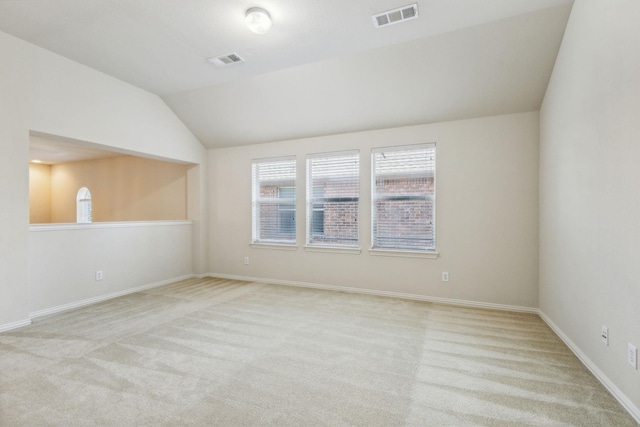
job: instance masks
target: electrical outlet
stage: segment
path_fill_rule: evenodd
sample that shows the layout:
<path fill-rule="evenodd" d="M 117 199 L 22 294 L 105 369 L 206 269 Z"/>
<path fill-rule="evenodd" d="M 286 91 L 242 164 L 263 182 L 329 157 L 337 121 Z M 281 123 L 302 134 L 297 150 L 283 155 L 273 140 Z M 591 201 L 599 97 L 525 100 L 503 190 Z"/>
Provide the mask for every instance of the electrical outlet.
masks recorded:
<path fill-rule="evenodd" d="M 249 265 L 250 261 L 249 257 L 244 257 L 244 265 Z"/>
<path fill-rule="evenodd" d="M 604 344 L 608 346 L 609 343 L 608 338 L 608 329 L 606 326 L 602 326 L 601 339 Z"/>
<path fill-rule="evenodd" d="M 101 270 L 99 270 L 95 272 L 95 280 L 98 281 L 103 280 L 103 271 Z"/>
<path fill-rule="evenodd" d="M 637 369 L 637 349 L 635 346 L 630 343 L 628 343 L 628 363 L 635 369 Z"/>
<path fill-rule="evenodd" d="M 449 273 L 447 272 L 442 272 L 442 281 L 444 282 L 448 282 L 449 280 Z"/>

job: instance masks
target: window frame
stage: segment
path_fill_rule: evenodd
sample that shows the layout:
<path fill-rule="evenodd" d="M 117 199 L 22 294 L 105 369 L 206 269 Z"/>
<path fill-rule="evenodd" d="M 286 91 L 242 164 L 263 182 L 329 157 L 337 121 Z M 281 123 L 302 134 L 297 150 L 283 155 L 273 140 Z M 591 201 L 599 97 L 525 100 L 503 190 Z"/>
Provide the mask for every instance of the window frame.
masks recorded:
<path fill-rule="evenodd" d="M 371 153 L 371 227 L 370 232 L 371 246 L 369 251 L 371 255 L 380 255 L 434 258 L 438 256 L 436 233 L 436 205 L 437 185 L 436 143 L 421 143 L 410 145 L 380 147 L 372 148 Z M 382 200 L 431 200 L 431 216 L 426 219 L 431 223 L 432 245 L 419 246 L 401 245 L 381 245 L 378 239 L 378 203 Z M 432 194 L 429 194 L 429 189 L 425 190 L 424 195 L 415 195 L 408 191 L 394 195 L 379 195 L 376 178 L 377 170 L 376 154 L 387 152 L 413 151 L 432 150 L 432 158 L 426 161 L 433 161 L 433 167 L 425 163 L 427 181 L 432 175 Z M 410 179 L 410 174 L 397 173 L 398 179 Z"/>
<path fill-rule="evenodd" d="M 306 180 L 306 226 L 305 249 L 312 250 L 329 250 L 333 249 L 349 253 L 353 251 L 360 252 L 360 178 L 361 173 L 360 150 L 350 150 L 346 151 L 342 151 L 307 154 L 305 164 L 306 168 L 305 172 Z M 327 159 L 353 156 L 355 161 L 355 179 L 350 179 L 350 181 L 354 181 L 356 186 L 355 197 L 347 197 L 343 196 L 333 197 L 318 197 L 318 188 L 322 188 L 314 178 L 313 165 L 314 160 L 321 159 Z M 325 235 L 327 227 L 326 226 L 328 203 L 345 203 L 356 202 L 355 237 L 353 243 L 344 243 L 335 241 L 348 239 L 339 237 L 332 241 L 321 241 L 314 239 L 314 228 L 317 229 L 313 222 L 314 216 L 314 212 L 322 211 L 323 223 L 323 230 L 322 235 Z M 336 178 L 328 178 L 328 180 L 332 180 Z"/>
<path fill-rule="evenodd" d="M 258 159 L 251 160 L 251 190 L 252 230 L 251 245 L 267 245 L 288 246 L 295 247 L 297 240 L 297 205 L 296 201 L 297 175 L 297 161 L 296 156 L 279 157 Z M 277 164 L 279 163 L 283 164 L 283 169 L 290 168 L 289 172 L 278 179 L 277 177 L 272 178 L 273 186 L 277 187 L 276 195 L 270 197 L 259 196 L 261 187 L 260 182 L 261 171 L 264 173 L 263 167 L 270 164 Z M 262 220 L 261 211 L 261 206 L 266 203 L 271 203 L 277 206 L 275 223 L 278 230 L 273 230 L 272 232 L 278 231 L 284 237 L 262 237 L 264 230 L 261 229 Z M 286 208 L 285 210 L 293 212 L 293 234 L 282 233 L 281 214 L 283 210 L 282 202 L 293 209 Z M 291 193 L 293 197 L 281 198 L 280 188 L 292 188 Z"/>

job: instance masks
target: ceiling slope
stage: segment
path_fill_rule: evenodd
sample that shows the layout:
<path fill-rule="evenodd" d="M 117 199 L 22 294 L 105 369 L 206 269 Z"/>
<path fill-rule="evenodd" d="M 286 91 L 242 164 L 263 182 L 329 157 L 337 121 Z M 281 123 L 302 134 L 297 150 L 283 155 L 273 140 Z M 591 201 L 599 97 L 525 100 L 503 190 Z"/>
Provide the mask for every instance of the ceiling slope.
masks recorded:
<path fill-rule="evenodd" d="M 167 95 L 237 80 L 281 69 L 420 39 L 551 7 L 570 4 L 570 0 L 334 0 L 136 0 L 1 0 L 0 5 L 0 30 L 52 51 L 80 63 L 160 95 Z M 371 15 L 412 3 L 418 3 L 420 18 L 401 24 L 376 30 Z M 254 6 L 265 7 L 274 19 L 274 26 L 268 34 L 262 36 L 251 33 L 243 23 L 245 10 Z M 207 62 L 207 58 L 224 55 L 235 51 L 248 61 L 243 66 L 222 70 Z"/>
<path fill-rule="evenodd" d="M 242 80 L 162 97 L 204 145 L 210 148 L 249 144 L 331 134 L 539 110 L 551 73 L 570 11 L 570 6 L 559 6 L 431 37 L 277 71 Z"/>
<path fill-rule="evenodd" d="M 0 0 L 0 30 L 159 95 L 207 148 L 212 148 L 493 115 L 539 110 L 570 12 L 573 0 L 258 0 L 84 0 Z M 374 27 L 371 15 L 417 2 L 420 18 L 381 28 Z M 262 36 L 251 33 L 243 23 L 244 12 L 253 5 L 268 9 L 275 22 L 272 31 Z M 247 62 L 218 68 L 205 59 L 236 52 Z"/>

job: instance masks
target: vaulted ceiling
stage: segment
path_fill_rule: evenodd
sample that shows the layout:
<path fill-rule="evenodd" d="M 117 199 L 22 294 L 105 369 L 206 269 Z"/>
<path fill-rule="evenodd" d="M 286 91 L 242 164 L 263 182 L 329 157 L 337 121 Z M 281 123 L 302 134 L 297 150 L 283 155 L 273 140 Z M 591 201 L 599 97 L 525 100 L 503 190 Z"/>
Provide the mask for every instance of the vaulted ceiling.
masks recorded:
<path fill-rule="evenodd" d="M 374 27 L 371 15 L 413 3 L 400 0 L 134 0 L 0 0 L 0 30 L 13 35 L 161 96 L 206 147 L 212 148 L 373 129 L 539 110 L 570 12 L 572 0 L 417 0 L 419 18 L 381 28 Z M 255 5 L 267 9 L 273 18 L 273 29 L 265 35 L 254 35 L 244 24 L 244 12 Z M 206 58 L 237 52 L 246 62 L 218 68 Z"/>

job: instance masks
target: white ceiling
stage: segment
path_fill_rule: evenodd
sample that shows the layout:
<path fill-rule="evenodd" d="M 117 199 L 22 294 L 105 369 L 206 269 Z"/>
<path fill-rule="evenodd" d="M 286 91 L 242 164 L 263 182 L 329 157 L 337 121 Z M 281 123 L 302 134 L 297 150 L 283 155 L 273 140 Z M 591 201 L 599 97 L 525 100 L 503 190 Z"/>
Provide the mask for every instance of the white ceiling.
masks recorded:
<path fill-rule="evenodd" d="M 212 148 L 345 132 L 535 110 L 539 109 L 569 14 L 572 0 L 417 0 L 420 18 L 408 22 L 376 29 L 370 15 L 413 3 L 402 0 L 45 0 L 1 0 L 0 5 L 0 30 L 160 95 L 207 148 Z M 273 30 L 262 36 L 251 33 L 243 23 L 244 11 L 253 6 L 264 7 L 273 15 Z M 209 63 L 206 58 L 236 52 L 247 61 L 221 69 Z"/>
<path fill-rule="evenodd" d="M 51 165 L 76 161 L 116 157 L 125 154 L 109 150 L 102 149 L 95 145 L 77 141 L 73 141 L 42 135 L 31 135 L 30 140 L 29 155 L 30 161 L 36 161 L 43 164 Z"/>

